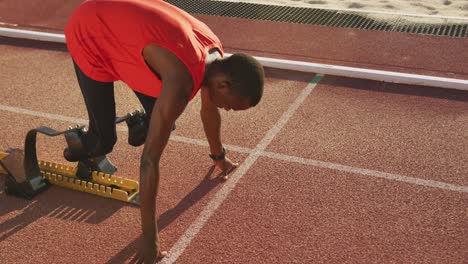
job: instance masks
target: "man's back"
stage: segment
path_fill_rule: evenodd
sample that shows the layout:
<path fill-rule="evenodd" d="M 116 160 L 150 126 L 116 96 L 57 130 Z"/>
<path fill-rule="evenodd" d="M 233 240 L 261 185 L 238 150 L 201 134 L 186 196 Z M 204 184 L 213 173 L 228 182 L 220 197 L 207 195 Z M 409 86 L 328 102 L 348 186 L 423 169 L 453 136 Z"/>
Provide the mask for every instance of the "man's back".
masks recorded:
<path fill-rule="evenodd" d="M 163 1 L 155 0 L 88 0 L 81 5 L 72 16 L 65 30 L 68 47 L 75 61 L 90 78 L 100 81 L 107 82 L 121 80 L 128 84 L 131 88 L 141 93 L 156 97 L 160 94 L 161 82 L 146 64 L 142 55 L 143 48 L 149 44 L 155 44 L 172 52 L 186 65 L 192 76 L 194 83 L 194 96 L 203 78 L 206 52 L 213 48 L 221 49 L 220 41 L 206 25 L 185 12 Z"/>

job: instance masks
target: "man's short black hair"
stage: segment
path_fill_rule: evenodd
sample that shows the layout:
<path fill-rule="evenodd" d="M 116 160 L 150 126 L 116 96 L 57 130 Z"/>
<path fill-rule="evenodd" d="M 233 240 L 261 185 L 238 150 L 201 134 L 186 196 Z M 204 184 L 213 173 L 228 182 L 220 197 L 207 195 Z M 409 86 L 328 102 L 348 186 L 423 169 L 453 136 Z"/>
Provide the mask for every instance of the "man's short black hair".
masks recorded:
<path fill-rule="evenodd" d="M 252 56 L 240 53 L 238 54 L 234 54 L 223 61 L 223 65 L 222 67 L 230 82 L 230 86 L 234 93 L 250 100 L 250 105 L 255 106 L 259 103 L 263 94 L 264 78 L 264 70 L 262 65 Z"/>

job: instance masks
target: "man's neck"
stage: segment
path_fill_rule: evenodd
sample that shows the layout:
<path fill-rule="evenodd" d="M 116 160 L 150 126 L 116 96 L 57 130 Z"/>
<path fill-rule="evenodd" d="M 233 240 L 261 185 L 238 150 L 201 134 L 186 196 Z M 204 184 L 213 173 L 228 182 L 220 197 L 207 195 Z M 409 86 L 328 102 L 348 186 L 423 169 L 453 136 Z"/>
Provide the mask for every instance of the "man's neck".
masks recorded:
<path fill-rule="evenodd" d="M 222 59 L 221 54 L 218 49 L 214 48 L 209 51 L 206 57 L 205 64 L 205 74 L 204 78 L 203 83 L 205 83 L 207 74 L 209 71 L 214 61 Z"/>

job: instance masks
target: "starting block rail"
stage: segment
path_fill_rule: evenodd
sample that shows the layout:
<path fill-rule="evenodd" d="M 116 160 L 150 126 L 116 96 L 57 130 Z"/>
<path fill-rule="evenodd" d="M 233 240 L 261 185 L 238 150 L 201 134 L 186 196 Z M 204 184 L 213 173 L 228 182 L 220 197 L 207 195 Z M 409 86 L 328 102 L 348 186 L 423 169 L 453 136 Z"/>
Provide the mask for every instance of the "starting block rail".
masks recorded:
<path fill-rule="evenodd" d="M 39 166 L 42 179 L 49 184 L 55 185 L 77 191 L 84 192 L 103 197 L 117 200 L 139 205 L 139 185 L 138 181 L 99 172 L 92 172 L 92 181 L 82 180 L 76 176 L 77 168 L 58 163 L 43 161 L 38 161 Z M 6 152 L 0 152 L 0 160 L 7 157 L 10 154 Z M 9 174 L 8 173 L 0 164 L 0 173 L 3 174 Z"/>
<path fill-rule="evenodd" d="M 46 189 L 51 185 L 55 185 L 74 190 L 138 205 L 139 203 L 139 185 L 138 181 L 112 175 L 111 173 L 115 172 L 115 168 L 108 160 L 104 158 L 105 166 L 112 167 L 110 171 L 98 166 L 87 168 L 86 177 L 83 177 L 83 171 L 80 172 L 80 166 L 74 167 L 58 163 L 37 160 L 36 151 L 36 134 L 41 133 L 51 137 L 65 134 L 67 141 L 71 138 L 74 144 L 80 144 L 78 133 L 83 128 L 78 126 L 74 129 L 70 128 L 64 131 L 59 131 L 46 127 L 40 127 L 29 131 L 26 138 L 24 151 L 20 149 L 10 149 L 5 152 L 0 152 L 0 173 L 6 175 L 5 182 L 5 193 L 28 199 L 32 199 L 32 197 Z M 105 171 L 109 173 L 101 172 Z"/>

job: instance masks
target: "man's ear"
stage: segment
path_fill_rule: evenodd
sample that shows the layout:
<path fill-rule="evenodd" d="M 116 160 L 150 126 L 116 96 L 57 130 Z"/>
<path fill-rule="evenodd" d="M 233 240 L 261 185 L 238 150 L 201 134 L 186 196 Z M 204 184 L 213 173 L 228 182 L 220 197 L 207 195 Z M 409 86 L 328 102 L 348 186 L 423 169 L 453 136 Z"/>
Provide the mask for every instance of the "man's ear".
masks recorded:
<path fill-rule="evenodd" d="M 224 79 L 225 80 L 220 80 L 218 83 L 218 89 L 224 91 L 230 91 L 231 87 L 230 83 L 229 81 Z"/>
<path fill-rule="evenodd" d="M 225 74 L 221 72 L 219 72 L 212 76 L 212 81 L 213 79 L 216 89 L 216 90 L 220 91 L 224 90 L 229 89 L 231 85 L 230 84 L 229 80 Z"/>

